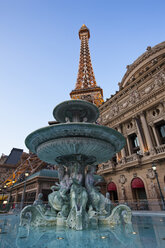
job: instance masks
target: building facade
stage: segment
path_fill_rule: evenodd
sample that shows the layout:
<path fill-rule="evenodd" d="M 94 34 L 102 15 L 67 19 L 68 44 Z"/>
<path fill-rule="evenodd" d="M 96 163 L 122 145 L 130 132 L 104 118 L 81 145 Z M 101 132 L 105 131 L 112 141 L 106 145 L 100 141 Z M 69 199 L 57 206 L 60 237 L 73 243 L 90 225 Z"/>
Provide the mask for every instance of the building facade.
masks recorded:
<path fill-rule="evenodd" d="M 29 176 L 24 180 L 21 182 L 19 182 L 12 187 L 10 189 L 10 197 L 12 198 L 9 200 L 15 204 L 19 204 L 20 209 L 21 208 L 26 205 L 29 204 L 33 204 L 33 203 L 37 198 L 38 200 L 38 194 L 41 193 L 43 194 L 43 200 L 46 204 L 48 200 L 48 194 L 52 193 L 51 186 L 55 185 L 56 182 L 59 182 L 58 177 L 58 172 L 52 168 L 53 169 L 42 169 L 39 171 Z"/>
<path fill-rule="evenodd" d="M 165 41 L 153 47 L 147 47 L 147 51 L 143 54 L 132 64 L 127 66 L 127 70 L 119 86 L 119 91 L 104 102 L 100 107 L 100 117 L 99 121 L 101 124 L 117 130 L 123 134 L 126 140 L 126 145 L 112 160 L 99 166 L 98 174 L 103 175 L 107 184 L 107 191 L 110 192 L 112 201 L 127 202 L 134 209 L 162 209 L 163 205 L 161 194 L 165 196 Z M 157 168 L 158 178 L 160 185 L 160 190 L 155 175 L 152 167 L 153 163 Z"/>

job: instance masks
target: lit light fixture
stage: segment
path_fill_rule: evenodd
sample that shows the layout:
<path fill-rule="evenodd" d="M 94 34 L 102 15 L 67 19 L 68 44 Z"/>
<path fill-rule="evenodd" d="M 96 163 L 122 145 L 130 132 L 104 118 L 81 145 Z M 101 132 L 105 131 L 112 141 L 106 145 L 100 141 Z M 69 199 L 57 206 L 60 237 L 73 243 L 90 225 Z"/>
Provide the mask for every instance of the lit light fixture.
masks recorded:
<path fill-rule="evenodd" d="M 134 233 L 134 235 L 138 233 L 134 232 L 132 232 L 133 235 Z"/>
<path fill-rule="evenodd" d="M 28 177 L 29 175 L 29 173 L 27 172 L 25 172 L 25 176 Z"/>
<path fill-rule="evenodd" d="M 153 162 L 152 164 L 152 168 L 155 172 L 156 170 L 156 166 Z"/>
<path fill-rule="evenodd" d="M 152 164 L 152 168 L 154 172 L 157 182 L 160 194 L 161 202 L 162 206 L 162 210 L 164 210 L 165 212 L 165 203 L 164 196 L 161 189 L 159 180 L 157 171 L 156 168 L 157 170 L 155 162 L 157 161 L 154 162 L 153 160 Z"/>
<path fill-rule="evenodd" d="M 106 236 L 101 236 L 101 239 L 106 239 L 108 237 Z"/>
<path fill-rule="evenodd" d="M 4 199 L 3 204 L 7 204 L 7 200 L 5 200 Z"/>
<path fill-rule="evenodd" d="M 58 237 L 57 239 L 61 240 L 65 238 L 62 237 Z"/>
<path fill-rule="evenodd" d="M 13 183 L 15 183 L 14 179 L 12 182 Z"/>
<path fill-rule="evenodd" d="M 4 185 L 4 189 L 5 188 L 8 186 Z"/>

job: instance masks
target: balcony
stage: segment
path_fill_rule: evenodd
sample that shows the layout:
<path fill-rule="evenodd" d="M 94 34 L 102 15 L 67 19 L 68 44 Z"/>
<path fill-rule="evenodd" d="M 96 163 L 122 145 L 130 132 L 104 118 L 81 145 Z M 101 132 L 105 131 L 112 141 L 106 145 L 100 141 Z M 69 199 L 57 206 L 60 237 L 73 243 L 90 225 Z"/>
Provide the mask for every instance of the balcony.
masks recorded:
<path fill-rule="evenodd" d="M 165 144 L 155 147 L 156 153 L 157 154 L 164 153 L 165 151 Z"/>
<path fill-rule="evenodd" d="M 100 165 L 99 166 L 98 171 L 96 172 L 100 173 L 104 173 L 102 172 L 107 171 L 115 169 L 116 165 L 117 164 L 113 162 L 109 160 L 109 161 Z"/>
<path fill-rule="evenodd" d="M 146 159 L 147 158 L 154 160 L 161 160 L 165 158 L 165 143 L 154 148 L 154 153 L 147 154 L 147 156 L 144 153 L 144 156 L 140 154 L 135 153 L 130 155 L 130 156 L 123 157 L 121 160 L 116 163 L 112 161 L 109 161 L 100 165 L 98 171 L 99 174 L 102 174 L 115 171 L 121 170 L 121 168 L 126 167 L 138 166 L 141 164 L 143 164 Z"/>
<path fill-rule="evenodd" d="M 134 153 L 136 154 L 133 154 L 129 156 L 123 158 L 119 161 L 116 163 L 112 161 L 109 161 L 100 165 L 97 172 L 99 173 L 97 174 L 102 174 L 110 172 L 117 170 L 119 170 L 124 167 L 129 167 L 141 165 L 140 164 L 142 156 L 143 155 L 138 154 Z"/>

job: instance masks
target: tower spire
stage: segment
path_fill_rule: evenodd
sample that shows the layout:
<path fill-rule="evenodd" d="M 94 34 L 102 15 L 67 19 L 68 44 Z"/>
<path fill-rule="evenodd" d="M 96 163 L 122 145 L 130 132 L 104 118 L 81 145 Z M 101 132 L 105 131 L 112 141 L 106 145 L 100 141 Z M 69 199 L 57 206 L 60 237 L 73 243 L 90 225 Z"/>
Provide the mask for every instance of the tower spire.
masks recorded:
<path fill-rule="evenodd" d="M 103 102 L 103 92 L 101 88 L 97 86 L 97 85 L 94 74 L 90 55 L 89 46 L 88 42 L 90 37 L 90 32 L 88 28 L 87 28 L 85 24 L 83 24 L 79 31 L 79 37 L 81 41 L 80 52 L 79 68 L 78 73 L 76 85 L 75 89 L 70 93 L 71 98 L 74 99 L 83 99 L 91 102 L 97 104 L 95 105 L 100 106 Z"/>

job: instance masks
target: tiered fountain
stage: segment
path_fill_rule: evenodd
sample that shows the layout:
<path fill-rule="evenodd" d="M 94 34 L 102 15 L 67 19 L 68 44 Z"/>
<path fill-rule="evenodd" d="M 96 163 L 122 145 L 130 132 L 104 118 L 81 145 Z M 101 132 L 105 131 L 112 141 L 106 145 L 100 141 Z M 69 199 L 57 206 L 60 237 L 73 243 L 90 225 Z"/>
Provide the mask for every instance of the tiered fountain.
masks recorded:
<path fill-rule="evenodd" d="M 62 103 L 56 106 L 53 112 L 54 117 L 60 124 L 53 125 L 39 129 L 30 134 L 25 140 L 26 146 L 42 160 L 52 165 L 57 164 L 59 167 L 59 184 L 53 185 L 52 190 L 48 197 L 49 203 L 46 207 L 41 200 L 35 201 L 34 205 L 26 206 L 21 213 L 21 225 L 29 224 L 31 226 L 47 226 L 54 225 L 66 226 L 77 230 L 81 230 L 93 225 L 105 224 L 114 225 L 118 224 L 122 222 L 131 223 L 131 211 L 128 206 L 124 205 L 112 206 L 107 193 L 106 199 L 101 193 L 95 182 L 95 175 L 96 165 L 111 159 L 113 155 L 121 150 L 125 144 L 125 139 L 119 132 L 107 127 L 95 124 L 96 121 L 99 116 L 99 111 L 97 107 L 91 103 L 80 100 L 70 100 Z"/>

